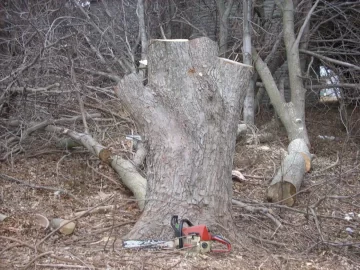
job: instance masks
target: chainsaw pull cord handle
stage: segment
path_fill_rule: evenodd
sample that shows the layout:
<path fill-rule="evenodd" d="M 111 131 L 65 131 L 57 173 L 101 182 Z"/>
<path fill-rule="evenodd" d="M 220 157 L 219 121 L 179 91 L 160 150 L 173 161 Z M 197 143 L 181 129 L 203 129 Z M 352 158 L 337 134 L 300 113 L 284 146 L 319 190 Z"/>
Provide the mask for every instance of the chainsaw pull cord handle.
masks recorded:
<path fill-rule="evenodd" d="M 173 229 L 175 233 L 175 237 L 180 237 L 181 231 L 179 229 L 178 217 L 179 216 L 176 215 L 172 216 L 171 221 L 171 226 Z"/>
<path fill-rule="evenodd" d="M 189 227 L 191 227 L 194 225 L 187 219 L 181 219 L 179 223 L 179 229 L 180 233 L 179 242 L 179 247 L 180 249 L 183 248 L 183 226 L 185 222 Z"/>
<path fill-rule="evenodd" d="M 178 216 L 177 215 L 173 215 L 171 219 L 171 225 L 175 232 L 175 237 L 179 239 L 179 248 L 183 248 L 183 232 L 182 234 L 183 224 L 185 223 L 190 227 L 194 225 L 187 219 L 181 219 L 179 223 L 178 218 Z"/>
<path fill-rule="evenodd" d="M 224 252 L 230 252 L 231 250 L 231 243 L 229 241 L 218 235 L 212 235 L 211 238 L 211 240 L 218 242 L 226 246 L 228 248 L 226 249 L 213 249 L 210 251 L 215 252 L 219 252 L 217 253 Z"/>

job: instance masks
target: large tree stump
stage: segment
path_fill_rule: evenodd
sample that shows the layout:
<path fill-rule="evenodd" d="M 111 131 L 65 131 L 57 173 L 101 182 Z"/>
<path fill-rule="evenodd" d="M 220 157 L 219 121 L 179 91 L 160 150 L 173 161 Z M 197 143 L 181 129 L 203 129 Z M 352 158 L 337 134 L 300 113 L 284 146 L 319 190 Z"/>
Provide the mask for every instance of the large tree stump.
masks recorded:
<path fill-rule="evenodd" d="M 189 219 L 195 223 L 204 223 L 230 236 L 233 226 L 231 214 L 232 185 L 231 181 L 232 159 L 234 153 L 237 125 L 241 108 L 240 105 L 250 78 L 252 67 L 218 57 L 217 44 L 206 37 L 192 40 L 152 40 L 149 45 L 148 58 L 148 85 L 144 86 L 140 74 L 129 74 L 115 88 L 116 94 L 137 122 L 145 139 L 149 153 L 147 160 L 147 191 L 144 211 L 128 237 L 137 238 L 160 237 L 171 237 L 173 233 L 169 225 L 171 216 L 175 214 Z"/>

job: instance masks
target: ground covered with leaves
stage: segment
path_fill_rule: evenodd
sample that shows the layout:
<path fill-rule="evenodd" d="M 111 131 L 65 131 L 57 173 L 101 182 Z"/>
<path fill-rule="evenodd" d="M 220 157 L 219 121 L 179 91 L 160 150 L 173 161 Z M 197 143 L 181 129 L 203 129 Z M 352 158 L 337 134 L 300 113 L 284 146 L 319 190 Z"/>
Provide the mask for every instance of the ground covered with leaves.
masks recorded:
<path fill-rule="evenodd" d="M 309 131 L 314 157 L 312 170 L 306 175 L 294 208 L 266 202 L 266 190 L 286 151 L 288 142 L 283 129 L 279 128 L 274 140 L 267 143 L 249 145 L 241 141 L 237 144 L 233 167 L 244 175 L 244 180 L 233 182 L 234 199 L 247 207 L 233 205 L 233 216 L 239 231 L 246 232 L 252 244 L 243 246 L 240 238 L 231 253 L 195 255 L 180 250 L 124 250 L 120 242 L 139 217 L 140 213 L 131 193 L 123 186 L 114 171 L 80 147 L 71 151 L 59 150 L 46 134 L 39 132 L 30 139 L 23 154 L 0 164 L 0 214 L 7 216 L 0 224 L 0 269 L 217 269 L 360 269 L 360 166 L 359 141 L 351 137 L 342 129 L 337 110 L 325 109 L 307 113 Z M 94 136 L 104 145 L 125 156 L 132 156 L 131 143 L 125 139 L 126 134 L 130 134 L 132 126 L 110 119 L 108 123 L 96 124 Z M 74 219 L 76 226 L 75 230 L 70 236 L 44 228 L 39 222 L 39 214 L 48 218 Z M 270 120 L 271 114 L 259 114 L 258 121 L 260 126 Z"/>

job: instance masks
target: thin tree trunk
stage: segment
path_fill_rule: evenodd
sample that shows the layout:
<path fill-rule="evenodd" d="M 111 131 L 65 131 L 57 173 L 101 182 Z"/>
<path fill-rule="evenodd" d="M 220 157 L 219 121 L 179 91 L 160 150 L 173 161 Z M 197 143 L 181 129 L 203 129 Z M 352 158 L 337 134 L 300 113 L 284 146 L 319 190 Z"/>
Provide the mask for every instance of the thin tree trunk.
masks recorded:
<path fill-rule="evenodd" d="M 145 20 L 145 15 L 144 0 L 138 0 L 137 9 L 138 10 L 136 10 L 139 22 L 139 32 L 141 40 L 141 58 L 142 60 L 146 60 L 147 58 L 147 54 L 148 42 L 146 33 Z"/>
<path fill-rule="evenodd" d="M 219 230 L 227 236 L 232 236 L 233 224 L 231 213 L 232 184 L 231 183 L 232 159 L 235 147 L 236 124 L 240 111 L 240 103 L 243 98 L 251 73 L 251 67 L 218 57 L 218 50 L 216 44 L 208 38 L 200 38 L 192 40 L 152 40 L 148 53 L 149 67 L 149 85 L 143 86 L 138 75 L 130 74 L 121 81 L 116 88 L 116 93 L 137 121 L 144 135 L 149 153 L 147 160 L 147 174 L 148 186 L 144 211 L 139 220 L 128 236 L 133 238 L 160 237 L 171 237 L 172 232 L 169 226 L 170 217 L 175 214 L 188 218 L 196 223 L 205 223 L 211 227 Z"/>
<path fill-rule="evenodd" d="M 251 17 L 252 11 L 252 0 L 243 0 L 243 54 L 244 64 L 252 65 L 251 40 L 251 23 L 252 15 Z M 254 102 L 254 93 L 256 81 L 257 76 L 254 75 L 250 82 L 246 93 L 246 97 L 244 103 L 244 122 L 247 124 L 254 124 L 255 119 L 255 115 L 254 110 L 255 109 Z"/>
<path fill-rule="evenodd" d="M 219 55 L 223 57 L 225 57 L 226 51 L 227 53 L 228 33 L 228 20 L 232 6 L 233 6 L 233 0 L 229 0 L 226 5 L 224 0 L 216 0 L 217 5 L 220 16 L 219 15 L 220 19 L 219 40 Z"/>

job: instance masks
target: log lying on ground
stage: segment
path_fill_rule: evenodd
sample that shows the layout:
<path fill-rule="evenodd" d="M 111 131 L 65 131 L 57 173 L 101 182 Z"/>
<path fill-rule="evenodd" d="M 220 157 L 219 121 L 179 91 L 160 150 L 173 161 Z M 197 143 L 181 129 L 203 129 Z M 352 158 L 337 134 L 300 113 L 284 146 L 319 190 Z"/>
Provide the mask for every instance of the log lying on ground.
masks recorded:
<path fill-rule="evenodd" d="M 239 124 L 237 130 L 237 134 L 236 141 L 245 140 L 247 144 L 253 144 L 264 143 L 269 142 L 274 140 L 275 136 L 275 135 L 269 132 L 261 132 L 259 133 L 256 128 L 257 127 L 246 125 L 248 124 Z"/>
<path fill-rule="evenodd" d="M 147 184 L 146 179 L 141 176 L 137 171 L 136 167 L 129 161 L 124 159 L 117 155 L 113 155 L 110 150 L 100 144 L 95 140 L 88 134 L 80 133 L 70 130 L 66 128 L 50 125 L 46 127 L 46 131 L 60 133 L 65 134 L 69 136 L 73 139 L 80 143 L 86 148 L 93 154 L 97 156 L 104 162 L 108 164 L 118 173 L 121 178 L 124 185 L 128 187 L 133 193 L 137 201 L 140 210 L 143 210 L 145 201 L 146 188 Z"/>
<path fill-rule="evenodd" d="M 305 173 L 309 171 L 311 167 L 311 156 L 308 148 L 304 140 L 300 139 L 296 139 L 291 141 L 288 147 L 288 155 L 284 159 L 279 170 L 274 178 L 271 183 L 268 189 L 267 196 L 268 201 L 275 202 L 281 202 L 289 206 L 295 205 L 296 197 L 296 193 L 299 192 L 303 178 Z"/>
<path fill-rule="evenodd" d="M 237 130 L 237 140 L 240 137 L 245 136 L 247 132 L 247 125 L 245 124 L 239 124 Z"/>
<path fill-rule="evenodd" d="M 303 156 L 305 163 L 306 172 L 309 172 L 311 168 L 311 155 L 307 146 L 304 140 L 300 139 L 296 139 L 292 141 L 291 141 L 288 147 L 288 150 L 289 154 L 292 153 L 299 153 Z"/>
<path fill-rule="evenodd" d="M 42 122 L 30 122 L 30 124 L 28 128 L 21 132 L 21 136 L 13 136 L 9 138 L 6 142 L 6 144 L 9 148 L 13 148 L 9 151 L 2 157 L 0 157 L 0 161 L 4 161 L 5 160 L 10 156 L 15 154 L 16 153 L 21 153 L 24 149 L 19 145 L 23 142 L 34 132 L 42 129 L 49 125 L 71 123 L 77 121 L 81 119 L 81 116 L 73 116 L 75 117 L 67 118 L 56 119 L 50 120 L 46 120 Z M 95 114 L 90 114 L 86 116 L 87 119 L 99 117 L 101 117 L 101 114 L 97 113 L 93 113 Z M 9 122 L 9 124 L 14 125 L 21 125 L 23 121 L 21 121 L 14 120 Z"/>

